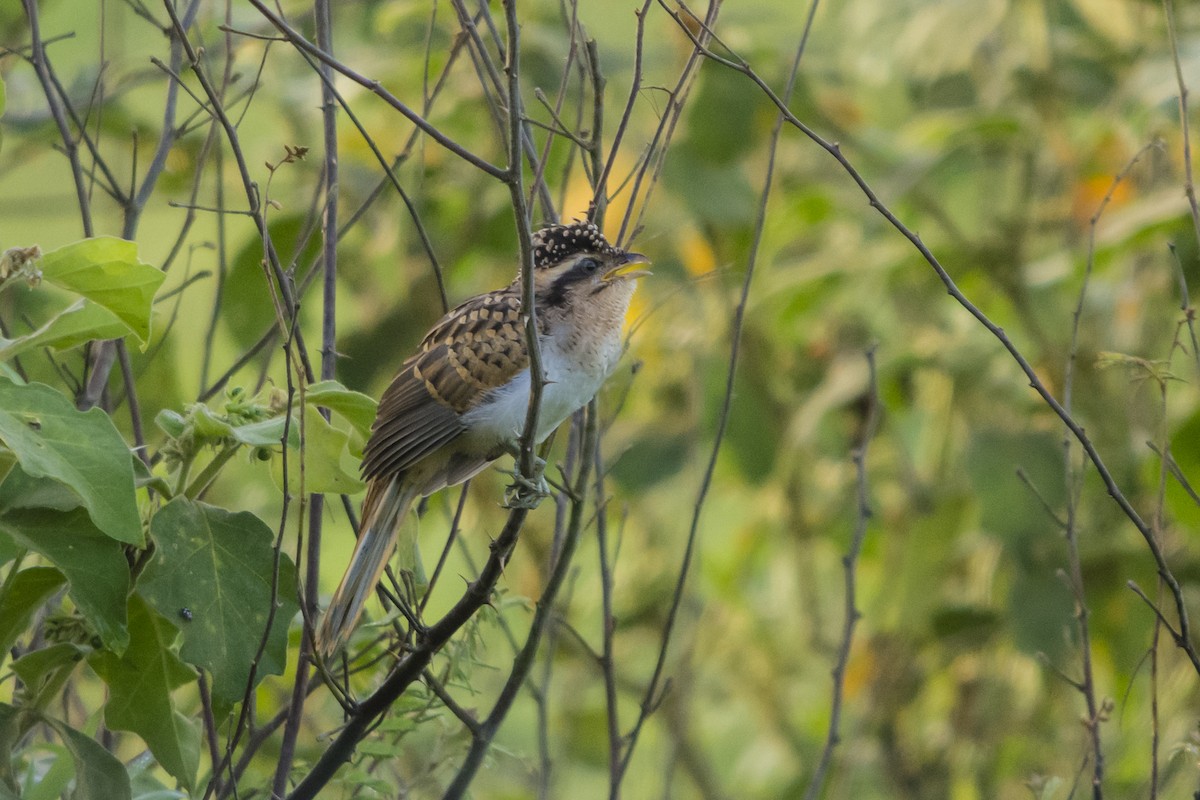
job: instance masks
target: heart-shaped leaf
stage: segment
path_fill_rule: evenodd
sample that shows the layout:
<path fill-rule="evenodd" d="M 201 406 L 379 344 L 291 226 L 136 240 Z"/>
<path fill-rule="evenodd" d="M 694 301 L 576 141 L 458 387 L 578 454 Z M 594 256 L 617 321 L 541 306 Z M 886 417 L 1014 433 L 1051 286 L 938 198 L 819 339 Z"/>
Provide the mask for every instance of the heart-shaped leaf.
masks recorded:
<path fill-rule="evenodd" d="M 144 740 L 161 766 L 189 791 L 193 789 L 199 762 L 200 736 L 196 722 L 177 711 L 171 699 L 174 690 L 196 680 L 197 673 L 177 656 L 172 648 L 179 631 L 168 620 L 151 610 L 145 600 L 135 593 L 129 600 L 130 643 L 122 655 L 106 651 L 94 652 L 87 661 L 109 687 L 110 695 L 105 708 L 105 721 L 110 728 L 135 732 Z"/>
<path fill-rule="evenodd" d="M 143 547 L 144 537 L 136 502 L 131 453 L 109 417 L 99 408 L 80 413 L 62 393 L 42 384 L 19 385 L 0 377 L 0 439 L 16 456 L 23 470 L 33 477 L 48 478 L 63 483 L 78 495 L 98 529 L 119 541 Z"/>
<path fill-rule="evenodd" d="M 162 271 L 139 260 L 136 243 L 113 237 L 96 237 L 73 243 L 44 254 L 40 266 L 44 280 L 79 294 L 110 311 L 125 324 L 144 344 L 149 338 L 153 298 L 166 277 Z"/>
<path fill-rule="evenodd" d="M 286 665 L 287 627 L 297 611 L 295 566 L 287 556 L 273 551 L 273 531 L 261 520 L 249 512 L 233 512 L 178 497 L 157 512 L 150 527 L 158 550 L 137 584 L 140 592 L 160 614 L 180 621 L 184 644 L 179 654 L 186 661 L 211 673 L 213 696 L 229 704 L 241 699 L 247 691 L 254 662 L 253 684 L 270 674 L 280 674 Z M 274 613 L 264 650 L 258 655 L 273 607 Z"/>

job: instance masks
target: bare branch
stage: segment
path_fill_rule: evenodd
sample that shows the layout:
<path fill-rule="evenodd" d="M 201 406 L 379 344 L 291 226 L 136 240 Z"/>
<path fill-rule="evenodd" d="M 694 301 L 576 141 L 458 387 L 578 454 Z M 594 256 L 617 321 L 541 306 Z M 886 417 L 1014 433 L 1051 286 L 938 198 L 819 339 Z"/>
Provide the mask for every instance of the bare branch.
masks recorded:
<path fill-rule="evenodd" d="M 366 78 L 306 39 L 274 12 L 261 0 L 248 1 L 292 44 L 378 96 L 398 111 L 415 125 L 448 150 L 487 174 L 502 181 L 508 181 L 507 172 L 481 158 L 451 139 L 383 87 L 378 81 Z"/>
<path fill-rule="evenodd" d="M 473 732 L 473 739 L 466 758 L 444 795 L 442 800 L 457 800 L 465 795 L 495 736 L 535 663 L 538 648 L 547 625 L 554 617 L 554 601 L 569 571 L 583 526 L 587 485 L 589 480 L 594 449 L 598 434 L 596 404 L 594 400 L 589 406 L 578 470 L 573 489 L 570 517 L 559 554 L 538 604 L 525 642 L 518 652 L 508 677 L 489 715 Z"/>
<path fill-rule="evenodd" d="M 875 359 L 875 348 L 871 347 L 866 353 L 869 372 L 868 409 L 859 444 L 852 453 L 856 476 L 856 523 L 849 547 L 842 560 L 845 591 L 843 629 L 835 665 L 832 671 L 832 698 L 830 718 L 825 743 L 818 763 L 805 794 L 805 800 L 815 800 L 820 794 L 834 749 L 840 742 L 840 723 L 844 698 L 845 678 L 856 625 L 861 615 L 856 605 L 856 567 L 871 516 L 866 461 L 868 447 L 878 425 L 880 404 L 878 394 Z"/>
<path fill-rule="evenodd" d="M 1193 168 L 1190 139 L 1190 130 L 1188 104 L 1189 90 L 1184 78 L 1178 46 L 1173 0 L 1162 0 L 1179 94 L 1178 99 L 1179 105 L 1185 175 L 1184 191 L 1186 196 L 1198 244 L 1200 244 L 1200 204 L 1198 204 L 1193 175 Z"/>
<path fill-rule="evenodd" d="M 949 273 L 916 233 L 910 229 L 883 203 L 858 170 L 843 154 L 838 144 L 826 140 L 797 118 L 765 81 L 741 57 L 726 58 L 712 51 L 690 31 L 680 12 L 667 9 L 663 0 L 658 0 L 695 45 L 702 48 L 706 57 L 744 75 L 756 85 L 783 114 L 786 121 L 831 155 L 861 190 L 871 206 L 898 232 L 910 242 L 935 272 L 953 299 L 969 313 L 997 339 L 1026 376 L 1030 385 L 1043 401 L 1062 421 L 1081 445 L 1100 476 L 1108 493 L 1140 533 L 1173 598 L 1181 632 L 1175 642 L 1186 654 L 1194 669 L 1200 674 L 1200 655 L 1193 644 L 1188 613 L 1182 589 L 1150 527 L 1142 518 L 1117 484 L 1103 459 L 1084 429 L 1050 392 L 1027 359 L 1002 329 L 963 294 Z M 706 31 L 703 21 L 680 3 L 692 21 Z M 715 34 L 712 39 L 733 53 Z"/>

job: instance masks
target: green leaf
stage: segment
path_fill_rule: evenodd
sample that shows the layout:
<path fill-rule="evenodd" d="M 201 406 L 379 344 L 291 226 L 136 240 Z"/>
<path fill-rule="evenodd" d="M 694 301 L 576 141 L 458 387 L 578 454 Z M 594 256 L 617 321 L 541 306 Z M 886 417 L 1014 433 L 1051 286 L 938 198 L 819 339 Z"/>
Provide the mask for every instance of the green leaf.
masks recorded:
<path fill-rule="evenodd" d="M 32 476 L 18 465 L 10 470 L 9 474 L 0 485 L 0 514 L 12 509 L 35 509 L 46 508 L 61 511 L 67 511 L 81 507 L 82 502 L 79 496 L 64 484 L 54 480 Z"/>
<path fill-rule="evenodd" d="M 376 413 L 378 403 L 368 395 L 348 389 L 338 382 L 333 380 L 316 382 L 307 388 L 306 399 L 309 404 L 326 408 L 341 415 L 364 437 L 369 437 Z"/>
<path fill-rule="evenodd" d="M 72 600 L 109 649 L 119 652 L 127 645 L 129 636 L 126 624 L 126 600 L 129 590 L 129 568 L 124 556 L 122 545 L 100 532 L 82 509 L 65 512 L 42 509 L 11 509 L 0 516 L 0 537 L 7 536 L 20 546 L 44 555 L 68 579 Z"/>
<path fill-rule="evenodd" d="M 13 761 L 12 756 L 18 743 L 27 729 L 28 721 L 33 717 L 21 709 L 7 703 L 0 703 L 0 800 L 5 799 L 5 791 L 11 797 L 17 786 L 13 772 Z"/>
<path fill-rule="evenodd" d="M 138 489 L 150 487 L 169 499 L 172 495 L 172 489 L 164 477 L 154 474 L 149 467 L 139 458 L 134 457 L 132 461 L 134 469 L 135 485 Z"/>
<path fill-rule="evenodd" d="M 54 728 L 71 754 L 75 764 L 76 775 L 75 786 L 69 797 L 73 800 L 131 800 L 131 789 L 129 776 L 121 762 L 94 740 L 62 722 L 54 719 L 46 719 L 47 724 Z"/>
<path fill-rule="evenodd" d="M 132 455 L 109 417 L 99 408 L 80 413 L 62 394 L 42 384 L 18 385 L 0 377 L 0 438 L 16 455 L 22 467 L 29 475 L 61 481 L 78 494 L 98 529 L 119 541 L 143 547 L 144 538 L 134 490 Z"/>
<path fill-rule="evenodd" d="M 1002 630 L 1003 620 L 997 611 L 986 607 L 967 604 L 954 604 L 936 609 L 930 620 L 933 634 L 941 638 L 954 638 L 958 647 L 981 647 Z"/>
<path fill-rule="evenodd" d="M 196 680 L 196 673 L 171 650 L 179 632 L 169 621 L 150 609 L 145 600 L 135 593 L 129 600 L 130 643 L 122 655 L 106 651 L 94 652 L 88 662 L 109 687 L 110 693 L 105 709 L 105 722 L 111 729 L 133 731 L 144 740 L 161 766 L 190 792 L 194 787 L 200 752 L 200 733 L 196 722 L 177 711 L 171 699 L 172 691 Z"/>
<path fill-rule="evenodd" d="M 21 571 L 11 578 L 9 585 L 0 600 L 0 660 L 10 650 L 19 635 L 26 629 L 35 611 L 51 597 L 67 581 L 62 573 L 51 567 L 33 567 Z"/>
<path fill-rule="evenodd" d="M 154 760 L 149 754 L 144 754 L 127 763 L 132 786 L 134 800 L 188 800 L 189 795 L 175 789 L 167 788 L 158 777 L 161 772 Z"/>
<path fill-rule="evenodd" d="M 6 536 L 0 535 L 0 566 L 8 563 L 16 558 L 24 552 L 24 549 Z"/>
<path fill-rule="evenodd" d="M 267 447 L 281 444 L 283 437 L 286 417 L 280 416 L 273 418 L 235 427 L 231 430 L 233 438 L 241 443 L 254 447 Z M 293 417 L 291 425 L 287 427 L 289 446 L 298 447 L 300 439 L 298 425 Z"/>
<path fill-rule="evenodd" d="M 226 702 L 240 701 L 246 691 L 273 602 L 276 614 L 253 680 L 256 684 L 269 674 L 281 674 L 286 663 L 288 626 L 297 611 L 295 567 L 287 555 L 279 554 L 278 584 L 272 592 L 275 557 L 272 531 L 262 520 L 247 512 L 234 512 L 177 497 L 157 512 L 150 527 L 158 550 L 137 584 L 140 592 L 159 613 L 176 620 L 186 608 L 187 621 L 181 623 L 183 635 L 182 659 L 210 672 L 214 697 Z"/>
<path fill-rule="evenodd" d="M 650 432 L 644 437 L 634 442 L 615 462 L 612 468 L 613 477 L 625 487 L 646 489 L 677 473 L 687 465 L 692 443 L 691 437 L 683 435 L 672 435 Z"/>
<path fill-rule="evenodd" d="M 189 407 L 189 417 L 197 440 L 218 440 L 233 437 L 233 425 L 203 404 L 197 404 Z"/>
<path fill-rule="evenodd" d="M 163 409 L 155 416 L 155 422 L 162 431 L 172 438 L 176 438 L 183 434 L 186 429 L 187 422 L 185 417 L 177 412 L 169 409 Z"/>
<path fill-rule="evenodd" d="M 197 404 L 190 409 L 190 418 L 193 422 L 196 438 L 205 440 L 231 439 L 250 446 L 265 446 L 280 445 L 283 436 L 285 417 L 281 416 L 240 425 L 234 425 L 204 405 Z M 289 442 L 296 448 L 299 443 L 299 433 L 294 421 L 289 431 Z"/>
<path fill-rule="evenodd" d="M 12 663 L 12 669 L 25 685 L 22 707 L 42 712 L 56 698 L 64 685 L 86 654 L 84 649 L 77 645 L 63 642 L 29 653 Z"/>
<path fill-rule="evenodd" d="M 77 293 L 112 312 L 144 343 L 149 339 L 153 299 L 166 274 L 153 266 L 139 260 L 136 243 L 113 237 L 97 237 L 73 243 L 44 254 L 40 266 L 45 281 Z"/>
<path fill-rule="evenodd" d="M 364 490 L 364 484 L 356 476 L 350 463 L 352 459 L 348 450 L 349 432 L 334 428 L 314 407 L 309 406 L 304 410 L 306 423 L 303 490 L 308 493 L 353 494 Z M 301 488 L 301 478 L 298 459 L 289 453 L 287 484 L 289 492 L 298 493 Z M 277 486 L 283 486 L 283 466 L 282 457 L 272 458 L 272 475 Z M 299 427 L 293 423 L 293 431 Z"/>
<path fill-rule="evenodd" d="M 40 347 L 50 347 L 58 351 L 67 350 L 93 340 L 121 338 L 129 334 L 132 330 L 110 311 L 88 300 L 80 300 L 65 309 L 34 332 L 12 340 L 0 337 L 0 361 L 4 361 Z"/>
<path fill-rule="evenodd" d="M 61 800 L 66 794 L 71 783 L 75 776 L 75 766 L 71 753 L 66 747 L 48 742 L 43 743 L 39 742 L 37 751 L 23 754 L 27 763 L 23 769 L 22 794 L 20 800 Z"/>

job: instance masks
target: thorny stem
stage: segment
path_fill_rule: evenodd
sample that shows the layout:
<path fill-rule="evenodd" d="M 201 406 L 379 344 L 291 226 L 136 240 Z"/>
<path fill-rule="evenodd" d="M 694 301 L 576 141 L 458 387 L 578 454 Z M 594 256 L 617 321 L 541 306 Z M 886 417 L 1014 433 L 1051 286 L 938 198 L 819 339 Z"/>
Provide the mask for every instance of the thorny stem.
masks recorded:
<path fill-rule="evenodd" d="M 610 562 L 607 517 L 604 507 L 604 480 L 600 449 L 598 445 L 595 449 L 596 463 L 594 467 L 595 481 L 596 529 L 601 588 L 602 629 L 601 634 L 601 652 L 597 655 L 604 683 L 606 711 L 606 729 L 608 740 L 609 800 L 618 800 L 622 776 L 621 763 L 623 754 L 617 691 L 616 666 L 614 656 L 614 637 L 617 622 L 613 610 L 613 566 Z"/>
<path fill-rule="evenodd" d="M 358 705 L 334 740 L 307 775 L 288 796 L 288 800 L 309 800 L 317 795 L 392 704 L 425 670 L 433 656 L 490 598 L 527 517 L 529 508 L 515 507 L 510 510 L 507 523 L 492 545 L 492 551 L 480 574 L 446 615 L 418 636 L 379 688 Z M 509 39 L 505 69 L 508 77 L 509 115 L 509 166 L 498 174 L 509 186 L 515 216 L 521 255 L 523 304 L 532 378 L 529 406 L 518 462 L 518 470 L 526 479 L 536 479 L 537 470 L 533 444 L 544 381 L 537 338 L 536 318 L 533 307 L 532 246 L 521 169 L 521 119 L 516 110 L 520 108 L 519 29 L 516 18 L 515 0 L 505 2 L 507 32 Z M 249 0 L 291 40 L 290 29 L 257 0 Z M 317 48 L 297 44 L 344 74 L 335 61 Z M 495 174 L 495 168 L 473 156 L 466 159 L 490 174 Z"/>
<path fill-rule="evenodd" d="M 583 525 L 583 514 L 586 508 L 586 494 L 598 429 L 595 403 L 590 406 L 583 437 L 583 447 L 579 461 L 579 471 L 574 485 L 570 518 L 560 553 L 540 599 L 526 640 L 514 660 L 510 674 L 492 710 L 486 719 L 472 730 L 473 739 L 467 756 L 442 800 L 459 800 L 464 796 L 480 766 L 500 725 L 508 713 L 535 662 L 538 648 L 547 625 L 554 614 L 555 599 L 570 570 L 573 557 Z"/>
<path fill-rule="evenodd" d="M 510 512 L 506 525 L 492 545 L 491 553 L 477 579 L 473 581 L 452 608 L 439 620 L 427 629 L 425 636 L 415 642 L 376 691 L 359 703 L 338 734 L 307 775 L 288 796 L 288 800 L 312 800 L 333 777 L 338 768 L 351 757 L 356 746 L 411 684 L 420 677 L 438 650 L 484 605 L 489 601 L 528 514 L 528 508 L 514 508 Z"/>
<path fill-rule="evenodd" d="M 515 217 L 520 251 L 522 304 L 530 374 L 530 398 L 523 432 L 521 437 L 518 469 L 525 479 L 536 480 L 538 476 L 535 452 L 535 440 L 542 395 L 545 383 L 545 375 L 540 352 L 534 290 L 532 246 L 528 208 L 525 202 L 522 167 L 522 136 L 523 126 L 520 114 L 520 31 L 516 16 L 516 0 L 504 0 L 508 44 L 504 69 L 507 75 L 509 127 L 509 158 L 506 176 Z"/>

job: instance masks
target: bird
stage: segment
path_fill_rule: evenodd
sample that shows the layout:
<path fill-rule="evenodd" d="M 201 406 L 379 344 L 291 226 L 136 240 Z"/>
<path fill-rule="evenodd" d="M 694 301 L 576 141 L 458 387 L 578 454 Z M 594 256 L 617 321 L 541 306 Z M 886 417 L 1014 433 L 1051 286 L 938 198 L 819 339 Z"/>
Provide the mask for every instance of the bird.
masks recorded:
<path fill-rule="evenodd" d="M 344 648 L 395 547 L 409 509 L 417 499 L 468 480 L 504 454 L 514 452 L 525 425 L 531 388 L 530 362 L 522 310 L 521 271 L 509 286 L 465 300 L 435 323 L 383 393 L 363 456 L 360 472 L 367 485 L 356 547 L 343 577 L 324 614 L 316 638 L 318 650 L 328 661 Z M 622 329 L 638 279 L 647 275 L 648 257 L 610 244 L 592 221 L 544 226 L 532 235 L 533 289 L 538 346 L 544 377 L 535 441 L 539 443 L 594 396 L 617 365 L 623 349 Z"/>

